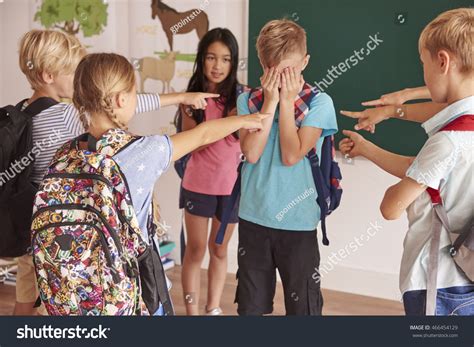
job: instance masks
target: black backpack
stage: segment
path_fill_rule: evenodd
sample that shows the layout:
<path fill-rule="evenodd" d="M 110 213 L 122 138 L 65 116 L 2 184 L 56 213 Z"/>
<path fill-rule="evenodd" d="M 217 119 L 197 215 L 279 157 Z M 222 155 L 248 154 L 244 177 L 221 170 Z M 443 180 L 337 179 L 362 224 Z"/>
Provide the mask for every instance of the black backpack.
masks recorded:
<path fill-rule="evenodd" d="M 25 255 L 31 243 L 31 221 L 34 197 L 36 192 L 36 188 L 30 178 L 36 153 L 33 147 L 32 130 L 32 117 L 57 103 L 54 99 L 43 97 L 36 100 L 22 111 L 22 106 L 26 100 L 24 100 L 15 106 L 10 105 L 0 108 L 0 220 L 2 224 L 0 231 L 0 257 L 15 257 Z"/>

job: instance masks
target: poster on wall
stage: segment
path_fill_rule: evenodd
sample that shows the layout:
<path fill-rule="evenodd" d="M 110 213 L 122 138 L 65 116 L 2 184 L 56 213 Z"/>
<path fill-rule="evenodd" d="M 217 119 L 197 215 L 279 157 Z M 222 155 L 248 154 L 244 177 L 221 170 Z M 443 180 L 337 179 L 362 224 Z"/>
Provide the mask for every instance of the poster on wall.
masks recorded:
<path fill-rule="evenodd" d="M 169 93 L 185 91 L 192 73 L 199 40 L 211 29 L 217 27 L 225 27 L 231 30 L 237 38 L 240 50 L 239 69 L 239 79 L 244 83 L 248 82 L 246 65 L 248 34 L 248 0 L 31 0 L 30 15 L 32 28 L 51 28 L 61 30 L 77 36 L 90 52 L 115 52 L 128 57 L 137 72 L 137 91 L 149 93 Z M 172 121 L 176 109 L 172 107 L 160 111 L 159 122 L 135 124 L 137 132 L 146 129 L 146 133 L 169 133 L 173 131 Z"/>

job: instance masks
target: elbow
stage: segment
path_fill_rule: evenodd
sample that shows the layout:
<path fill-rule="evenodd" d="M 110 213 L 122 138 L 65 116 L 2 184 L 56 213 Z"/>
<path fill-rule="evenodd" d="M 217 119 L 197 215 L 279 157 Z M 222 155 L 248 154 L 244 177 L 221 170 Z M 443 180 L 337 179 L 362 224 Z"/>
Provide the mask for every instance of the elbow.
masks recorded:
<path fill-rule="evenodd" d="M 282 158 L 282 162 L 284 166 L 286 166 L 290 167 L 298 163 L 298 162 L 302 159 L 295 156 L 285 155 L 283 155 Z"/>
<path fill-rule="evenodd" d="M 260 156 L 254 153 L 248 152 L 250 153 L 244 153 L 245 159 L 245 161 L 251 164 L 256 164 L 258 161 L 260 157 Z"/>
<path fill-rule="evenodd" d="M 394 204 L 389 201 L 388 201 L 385 196 L 380 206 L 380 211 L 382 215 L 385 220 L 394 220 L 398 219 L 401 215 L 403 211 L 403 209 L 399 206 L 394 206 Z"/>
<path fill-rule="evenodd" d="M 251 146 L 245 145 L 241 140 L 241 150 L 246 162 L 250 164 L 256 164 L 260 158 L 261 157 L 261 153 L 259 153 L 258 149 L 254 148 L 247 148 Z"/>
<path fill-rule="evenodd" d="M 396 213 L 387 208 L 382 204 L 380 207 L 380 210 L 382 215 L 385 220 L 395 220 L 399 218 L 399 214 Z"/>

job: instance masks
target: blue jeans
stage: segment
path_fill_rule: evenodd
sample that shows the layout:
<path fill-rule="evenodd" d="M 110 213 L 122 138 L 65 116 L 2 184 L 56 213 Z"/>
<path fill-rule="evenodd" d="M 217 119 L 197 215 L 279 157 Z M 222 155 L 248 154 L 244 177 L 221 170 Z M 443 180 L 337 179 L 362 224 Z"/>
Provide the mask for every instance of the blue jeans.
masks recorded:
<path fill-rule="evenodd" d="M 438 289 L 437 293 L 436 312 L 436 316 L 446 316 L 450 315 L 467 316 L 474 316 L 474 285 L 470 285 L 466 286 L 454 287 Z M 426 303 L 426 290 L 408 291 L 403 295 L 403 299 L 406 315 L 412 315 L 421 316 L 425 315 Z"/>
<path fill-rule="evenodd" d="M 156 312 L 152 315 L 155 316 L 162 316 L 166 315 L 164 313 L 163 307 L 160 302 L 160 305 Z"/>

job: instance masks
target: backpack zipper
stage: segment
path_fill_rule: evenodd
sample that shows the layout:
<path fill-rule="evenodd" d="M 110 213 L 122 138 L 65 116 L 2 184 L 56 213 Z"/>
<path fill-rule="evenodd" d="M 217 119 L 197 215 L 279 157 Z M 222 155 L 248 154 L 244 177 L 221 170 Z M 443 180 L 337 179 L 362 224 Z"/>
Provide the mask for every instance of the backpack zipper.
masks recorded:
<path fill-rule="evenodd" d="M 52 223 L 46 226 L 42 227 L 34 232 L 31 239 L 35 239 L 38 233 L 49 228 L 53 228 L 58 227 L 65 226 L 84 225 L 92 227 L 98 232 L 100 240 L 106 259 L 107 264 L 111 270 L 112 276 L 115 283 L 120 283 L 120 277 L 118 272 L 113 264 L 112 258 L 108 244 L 108 243 L 102 230 L 98 226 L 91 223 L 64 222 L 59 223 Z"/>
<path fill-rule="evenodd" d="M 68 173 L 52 173 L 44 176 L 44 179 L 51 178 L 60 178 L 83 179 L 91 179 L 100 181 L 106 184 L 112 191 L 116 190 L 114 186 L 106 178 L 101 175 L 97 174 L 85 173 L 76 174 Z M 133 229 L 130 224 L 122 214 L 120 208 L 116 205 L 114 200 L 115 209 L 119 212 L 118 216 L 122 224 L 127 224 L 132 231 Z M 125 177 L 119 167 L 119 172 L 121 175 L 125 185 L 130 198 L 130 202 L 133 207 L 133 203 L 129 188 L 128 183 L 124 177 Z"/>
<path fill-rule="evenodd" d="M 115 243 L 121 257 L 123 253 L 123 248 L 119 238 L 115 231 L 110 225 L 106 219 L 102 216 L 101 212 L 91 206 L 78 204 L 59 204 L 57 205 L 47 206 L 39 209 L 35 213 L 32 218 L 32 220 L 36 218 L 39 214 L 49 210 L 83 210 L 88 211 L 94 213 L 99 216 L 101 220 L 106 227 Z M 35 235 L 37 231 L 35 231 L 33 235 Z M 55 223 L 51 223 L 50 226 Z M 80 224 L 79 222 L 75 224 Z"/>

